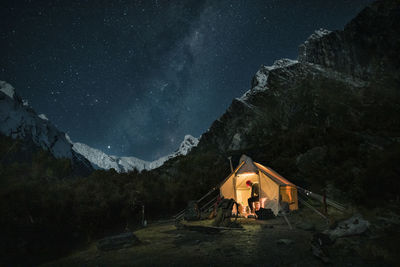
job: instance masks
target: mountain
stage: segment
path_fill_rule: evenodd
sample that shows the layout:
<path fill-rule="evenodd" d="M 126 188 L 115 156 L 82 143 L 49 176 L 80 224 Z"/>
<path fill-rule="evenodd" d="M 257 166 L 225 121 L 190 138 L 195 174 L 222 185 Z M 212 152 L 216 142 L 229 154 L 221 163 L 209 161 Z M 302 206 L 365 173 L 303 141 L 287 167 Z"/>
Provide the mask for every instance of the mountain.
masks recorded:
<path fill-rule="evenodd" d="M 376 123 L 392 129 L 398 133 L 399 125 L 397 117 L 390 121 L 385 119 L 388 114 L 380 114 L 382 121 L 370 116 L 369 110 L 385 99 L 394 103 L 393 96 L 398 99 L 399 93 L 398 87 L 400 78 L 399 65 L 400 60 L 399 47 L 400 27 L 398 11 L 399 7 L 394 1 L 379 1 L 365 9 L 341 31 L 316 30 L 299 48 L 298 60 L 281 59 L 276 61 L 271 67 L 261 66 L 252 81 L 252 88 L 241 97 L 234 100 L 226 112 L 220 119 L 214 122 L 209 130 L 200 141 L 199 147 L 206 143 L 212 143 L 222 150 L 236 150 L 245 148 L 253 144 L 266 143 L 266 137 L 292 129 L 303 123 L 320 127 L 345 127 L 350 130 L 361 131 L 368 128 L 377 132 Z M 397 105 L 390 105 L 398 112 Z"/>
<path fill-rule="evenodd" d="M 166 161 L 170 159 L 181 155 L 185 155 L 194 147 L 198 144 L 198 139 L 190 135 L 186 135 L 178 150 L 171 154 L 151 162 L 146 161 L 133 157 L 124 157 L 110 156 L 99 150 L 90 147 L 81 143 L 73 143 L 65 133 L 58 130 L 48 119 L 44 114 L 38 114 L 29 106 L 27 101 L 22 99 L 11 85 L 3 81 L 0 81 L 0 122 L 0 133 L 15 139 L 22 139 L 27 143 L 31 143 L 48 151 L 56 158 L 66 158 L 70 159 L 78 169 L 86 169 L 85 173 L 89 173 L 93 168 L 108 169 L 114 168 L 117 172 L 126 172 L 135 169 L 139 171 L 155 169 L 159 167 Z"/>
<path fill-rule="evenodd" d="M 196 166 L 212 166 L 206 180 L 199 179 L 205 175 L 199 172 L 198 178 L 186 183 L 193 183 L 193 188 L 210 188 L 219 182 L 222 177 L 216 168 L 222 168 L 229 172 L 227 156 L 233 156 L 234 165 L 242 153 L 246 153 L 255 160 L 272 167 L 299 185 L 332 188 L 338 188 L 349 195 L 353 200 L 363 200 L 387 192 L 393 195 L 400 189 L 399 179 L 400 171 L 397 163 L 400 158 L 400 9 L 399 1 L 376 1 L 364 9 L 341 30 L 316 30 L 299 48 L 298 59 L 279 59 L 270 66 L 261 66 L 251 81 L 251 88 L 242 96 L 233 100 L 226 112 L 217 120 L 213 122 L 209 130 L 203 134 L 195 151 L 188 154 L 184 160 L 176 160 L 165 172 L 178 179 L 185 179 L 186 174 L 179 175 L 181 169 L 193 171 Z"/>
<path fill-rule="evenodd" d="M 19 96 L 11 85 L 3 81 L 0 81 L 0 133 L 11 138 L 23 140 L 25 143 L 26 149 L 31 150 L 39 147 L 50 152 L 55 158 L 67 158 L 71 160 L 75 172 L 81 174 L 88 174 L 93 170 L 89 162 L 83 157 L 72 149 L 72 145 L 67 139 L 65 134 L 57 129 L 47 118 L 44 114 L 37 115 L 35 111 Z"/>
<path fill-rule="evenodd" d="M 186 135 L 183 141 L 180 146 L 176 151 L 169 155 L 160 158 L 154 161 L 145 161 L 135 157 L 125 157 L 111 156 L 97 149 L 92 148 L 85 144 L 79 143 L 73 143 L 73 150 L 78 153 L 82 155 L 91 162 L 94 168 L 107 169 L 113 168 L 118 172 L 126 172 L 131 171 L 135 169 L 139 171 L 145 170 L 149 170 L 157 168 L 164 164 L 168 160 L 176 157 L 181 155 L 185 155 L 194 147 L 198 144 L 198 139 L 190 135 Z"/>

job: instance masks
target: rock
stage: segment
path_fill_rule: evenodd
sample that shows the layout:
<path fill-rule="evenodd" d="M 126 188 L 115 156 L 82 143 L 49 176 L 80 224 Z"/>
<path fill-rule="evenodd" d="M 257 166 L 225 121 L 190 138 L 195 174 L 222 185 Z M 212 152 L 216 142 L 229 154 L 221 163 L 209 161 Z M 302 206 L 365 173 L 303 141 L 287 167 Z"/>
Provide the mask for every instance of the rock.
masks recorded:
<path fill-rule="evenodd" d="M 330 238 L 334 240 L 341 237 L 361 234 L 367 230 L 369 228 L 370 224 L 367 220 L 363 219 L 363 217 L 359 214 L 357 214 L 346 220 L 339 222 L 336 228 L 332 230 L 326 230 L 325 233 L 329 234 Z"/>
<path fill-rule="evenodd" d="M 129 232 L 128 233 L 124 233 L 117 235 L 109 237 L 104 238 L 98 241 L 97 248 L 100 250 L 105 251 L 118 249 L 130 247 L 134 245 L 140 244 L 140 241 L 133 233 Z"/>
<path fill-rule="evenodd" d="M 277 239 L 277 244 L 290 245 L 294 243 L 294 241 L 290 239 L 279 239 L 278 241 Z"/>
<path fill-rule="evenodd" d="M 307 222 L 303 222 L 298 224 L 295 226 L 299 229 L 305 230 L 307 231 L 311 231 L 315 230 L 315 225 L 311 223 Z"/>

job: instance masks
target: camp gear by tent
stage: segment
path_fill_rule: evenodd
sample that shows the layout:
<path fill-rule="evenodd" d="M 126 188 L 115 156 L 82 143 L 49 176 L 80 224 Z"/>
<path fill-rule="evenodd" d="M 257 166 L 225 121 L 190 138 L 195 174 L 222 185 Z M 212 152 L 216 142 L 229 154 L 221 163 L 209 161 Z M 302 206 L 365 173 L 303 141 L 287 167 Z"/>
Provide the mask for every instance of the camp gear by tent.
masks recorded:
<path fill-rule="evenodd" d="M 253 183 L 258 183 L 260 192 L 259 198 L 260 200 L 260 208 L 271 209 L 276 216 L 281 209 L 282 203 L 286 202 L 290 210 L 297 210 L 298 206 L 297 187 L 270 168 L 255 162 L 253 162 L 251 158 L 243 154 L 240 159 L 239 164 L 236 168 L 219 186 L 221 196 L 227 199 L 233 199 L 238 203 L 244 207 L 247 206 L 247 201 L 250 196 L 251 192 L 250 188 L 246 186 L 246 181 L 250 180 Z"/>

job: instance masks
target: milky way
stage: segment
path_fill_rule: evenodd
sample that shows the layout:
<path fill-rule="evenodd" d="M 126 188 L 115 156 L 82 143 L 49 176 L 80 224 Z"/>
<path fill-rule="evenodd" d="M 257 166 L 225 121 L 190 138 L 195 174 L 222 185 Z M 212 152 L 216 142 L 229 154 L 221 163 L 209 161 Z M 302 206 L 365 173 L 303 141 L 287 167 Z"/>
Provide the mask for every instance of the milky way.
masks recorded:
<path fill-rule="evenodd" d="M 315 29 L 326 28 L 331 30 L 340 29 L 359 11 L 371 1 L 366 0 L 298 1 L 160 1 L 47 1 L 52 3 L 40 4 L 36 1 L 3 1 L 0 5 L 0 79 L 11 83 L 38 113 L 44 113 L 59 129 L 68 133 L 73 141 L 82 142 L 111 154 L 135 156 L 150 160 L 169 153 L 176 149 L 186 133 L 197 137 L 207 130 L 213 121 L 222 115 L 233 99 L 240 96 L 249 89 L 252 77 L 261 64 L 269 65 L 279 58 L 296 58 L 298 47 Z"/>

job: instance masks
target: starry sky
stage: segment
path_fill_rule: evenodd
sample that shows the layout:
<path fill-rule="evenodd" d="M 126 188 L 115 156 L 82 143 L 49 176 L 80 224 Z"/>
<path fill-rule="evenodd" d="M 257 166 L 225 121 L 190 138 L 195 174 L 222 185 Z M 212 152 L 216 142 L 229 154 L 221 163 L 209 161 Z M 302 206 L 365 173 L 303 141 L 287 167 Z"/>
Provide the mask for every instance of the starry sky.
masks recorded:
<path fill-rule="evenodd" d="M 271 65 L 273 61 L 282 58 L 296 59 L 299 45 L 316 29 L 323 28 L 331 30 L 340 29 L 364 7 L 372 1 L 368 0 L 218 0 L 196 0 L 174 1 L 170 0 L 116 1 L 25 1 L 1 0 L 0 8 L 0 79 L 11 83 L 39 114 L 44 113 L 59 129 L 68 133 L 73 141 L 85 143 L 109 154 L 123 156 L 136 156 L 146 160 L 154 160 L 175 150 L 187 133 L 197 137 L 208 129 L 213 121 L 222 115 L 233 99 L 240 96 L 250 88 L 251 79 L 261 65 Z"/>

